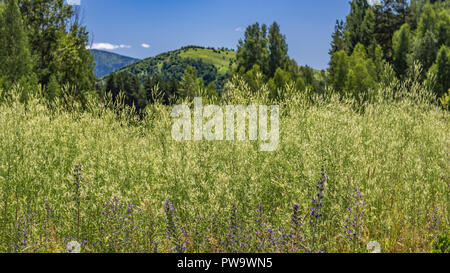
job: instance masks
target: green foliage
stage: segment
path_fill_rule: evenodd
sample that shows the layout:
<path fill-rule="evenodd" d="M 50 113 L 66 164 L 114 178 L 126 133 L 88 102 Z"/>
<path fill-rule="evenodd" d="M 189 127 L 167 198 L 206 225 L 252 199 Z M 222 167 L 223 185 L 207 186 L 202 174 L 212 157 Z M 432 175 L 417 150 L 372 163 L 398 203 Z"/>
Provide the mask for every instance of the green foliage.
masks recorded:
<path fill-rule="evenodd" d="M 408 24 L 404 24 L 394 35 L 393 40 L 393 61 L 394 69 L 396 72 L 398 77 L 402 77 L 405 76 L 408 69 L 408 54 L 410 53 L 412 40 L 410 27 Z"/>
<path fill-rule="evenodd" d="M 149 75 L 144 82 L 144 88 L 147 95 L 147 99 L 149 103 L 153 103 L 157 100 L 155 92 L 162 95 L 162 103 L 169 105 L 175 102 L 177 93 L 179 88 L 179 84 L 177 80 L 173 79 L 168 80 L 157 75 L 151 76 Z"/>
<path fill-rule="evenodd" d="M 438 235 L 436 240 L 432 242 L 432 253 L 450 253 L 450 238 L 448 234 L 447 233 L 443 233 Z"/>
<path fill-rule="evenodd" d="M 371 6 L 367 6 L 367 1 L 361 0 L 350 1 L 351 9 L 346 21 L 337 25 L 332 37 L 333 41 L 330 51 L 332 55 L 329 69 L 330 75 L 329 82 L 338 93 L 349 87 L 354 91 L 347 90 L 346 93 L 354 93 L 355 88 L 361 91 L 364 87 L 368 87 L 385 76 L 384 72 L 385 62 L 392 65 L 397 77 L 403 79 L 410 77 L 416 78 L 422 83 L 425 79 L 427 84 L 433 84 L 437 79 L 440 83 L 438 89 L 434 92 L 440 96 L 447 90 L 442 85 L 448 77 L 444 63 L 445 56 L 441 54 L 440 61 L 441 65 L 439 71 L 436 66 L 438 52 L 443 45 L 448 45 L 450 38 L 450 6 L 444 1 L 435 1 L 415 0 L 411 1 L 401 0 L 384 0 Z M 351 79 L 346 79 L 346 85 L 344 89 L 342 82 L 343 76 L 339 77 L 339 71 L 344 71 L 343 54 L 336 54 L 337 45 L 341 37 L 339 29 L 345 26 L 343 38 L 346 42 L 347 55 L 352 55 L 354 49 L 358 43 L 362 44 L 366 51 L 366 59 L 370 58 L 369 64 L 356 63 L 362 71 L 347 71 Z M 416 70 L 418 63 L 422 67 Z M 357 77 L 364 77 L 358 81 Z M 373 63 L 375 70 L 371 69 Z"/>
<path fill-rule="evenodd" d="M 243 74 L 252 69 L 254 65 L 258 65 L 266 76 L 268 73 L 268 62 L 269 54 L 267 46 L 268 46 L 267 35 L 267 26 L 263 24 L 260 28 L 259 22 L 247 27 L 244 36 L 244 40 L 239 40 L 237 55 L 237 69 L 240 74 Z"/>
<path fill-rule="evenodd" d="M 286 89 L 286 85 L 292 83 L 292 80 L 290 76 L 289 72 L 283 70 L 282 68 L 278 67 L 275 73 L 273 78 L 269 80 L 268 85 L 270 91 L 269 96 L 269 98 L 276 101 L 279 100 L 283 99 L 283 96 Z"/>
<path fill-rule="evenodd" d="M 143 83 L 148 76 L 157 76 L 166 80 L 173 80 L 181 81 L 185 71 L 189 65 L 197 70 L 198 76 L 202 78 L 206 85 L 212 82 L 215 83 L 219 92 L 222 90 L 225 82 L 229 77 L 234 65 L 236 53 L 233 51 L 225 49 L 219 50 L 211 48 L 206 48 L 189 46 L 181 49 L 169 52 L 163 53 L 157 56 L 138 61 L 119 70 L 137 75 Z M 231 63 L 231 67 L 228 65 Z"/>
<path fill-rule="evenodd" d="M 417 27 L 418 36 L 422 38 L 429 32 L 434 33 L 432 34 L 437 35 L 437 29 L 436 27 L 438 23 L 438 19 L 435 11 L 432 4 L 429 3 L 424 6 L 423 11 L 419 20 L 418 29 Z"/>
<path fill-rule="evenodd" d="M 51 75 L 49 82 L 46 86 L 46 96 L 48 100 L 53 101 L 57 98 L 61 97 L 61 87 L 58 82 L 55 75 Z"/>
<path fill-rule="evenodd" d="M 368 58 L 365 48 L 362 44 L 357 44 L 352 55 L 350 56 L 349 61 L 349 65 L 345 90 L 352 97 L 358 100 L 356 101 L 362 102 L 366 100 L 368 96 L 368 92 L 375 87 L 376 81 L 376 74 L 375 76 L 376 68 L 372 60 L 373 59 Z"/>
<path fill-rule="evenodd" d="M 99 50 L 91 50 L 91 52 L 94 57 L 94 61 L 96 65 L 94 71 L 97 77 L 99 78 L 111 73 L 133 63 L 134 63 L 140 60 L 134 58 L 128 57 L 113 53 Z"/>
<path fill-rule="evenodd" d="M 329 51 L 329 55 L 331 56 L 335 53 L 342 50 L 346 51 L 346 44 L 344 38 L 345 25 L 343 21 L 341 20 L 336 20 L 335 28 L 332 37 L 331 47 Z"/>
<path fill-rule="evenodd" d="M 449 91 L 445 94 L 439 99 L 440 101 L 441 105 L 445 110 L 450 111 L 450 88 Z"/>
<path fill-rule="evenodd" d="M 315 71 L 308 67 L 301 67 L 293 60 L 288 57 L 288 48 L 285 35 L 281 34 L 279 25 L 275 22 L 270 26 L 268 36 L 265 24 L 259 27 L 259 23 L 255 23 L 247 28 L 244 39 L 239 41 L 237 56 L 237 62 L 238 66 L 237 71 L 246 81 L 252 93 L 259 92 L 265 82 L 270 92 L 270 98 L 276 100 L 280 99 L 284 96 L 283 92 L 287 83 L 298 84 L 299 89 L 304 90 L 308 85 L 314 89 L 322 89 L 321 85 L 324 80 L 316 80 L 314 75 Z M 336 37 L 336 43 L 338 43 L 338 37 Z M 341 32 L 335 35 L 341 35 Z"/>
<path fill-rule="evenodd" d="M 306 85 L 306 86 L 313 87 L 315 83 L 315 76 L 318 72 L 313 69 L 307 65 L 300 67 L 300 69 L 301 77 L 303 78 Z"/>
<path fill-rule="evenodd" d="M 25 27 L 22 20 L 22 16 L 18 5 L 17 0 L 7 0 L 3 11 L 0 15 L 0 76 L 3 76 L 9 83 L 17 83 L 22 78 L 30 75 L 32 71 L 31 59 L 27 36 L 25 31 Z"/>
<path fill-rule="evenodd" d="M 68 84 L 72 87 L 73 95 L 80 100 L 85 100 L 84 96 L 86 91 L 93 89 L 95 81 L 95 76 L 93 72 L 95 66 L 92 56 L 87 48 L 88 42 L 88 34 L 85 27 L 80 25 L 77 14 L 72 5 L 66 4 L 64 0 L 43 0 L 39 1 L 29 0 L 19 0 L 21 10 L 27 30 L 28 38 L 34 63 L 34 69 L 40 83 L 45 86 L 50 82 L 51 77 L 54 77 L 60 86 Z"/>
<path fill-rule="evenodd" d="M 380 77 L 383 71 L 386 60 L 384 59 L 382 47 L 380 45 L 376 45 L 374 56 L 373 60 L 376 67 L 376 72 L 377 78 L 381 78 Z"/>
<path fill-rule="evenodd" d="M 214 82 L 212 82 L 207 86 L 206 91 L 206 93 L 204 94 L 206 98 L 213 100 L 217 100 L 219 95 L 217 91 L 217 88 Z"/>
<path fill-rule="evenodd" d="M 295 83 L 295 89 L 300 92 L 301 92 L 305 91 L 306 87 L 306 85 L 304 79 L 302 77 L 298 77 Z"/>
<path fill-rule="evenodd" d="M 288 53 L 288 46 L 286 42 L 286 37 L 280 33 L 280 26 L 275 22 L 269 27 L 268 46 L 269 58 L 268 62 L 269 72 L 268 76 L 273 77 L 278 68 L 286 69 L 289 60 Z"/>
<path fill-rule="evenodd" d="M 383 51 L 385 57 L 388 62 L 392 62 L 393 53 L 392 44 L 393 35 L 403 24 L 407 22 L 408 8 L 408 0 L 382 0 L 380 4 L 373 5 L 374 7 L 376 18 L 376 23 L 375 36 L 378 44 L 382 47 Z"/>
<path fill-rule="evenodd" d="M 436 77 L 435 93 L 437 98 L 441 98 L 450 88 L 450 48 L 446 46 L 442 46 L 437 55 L 436 61 L 434 65 L 432 66 L 430 70 Z"/>
<path fill-rule="evenodd" d="M 366 12 L 361 26 L 361 30 L 362 34 L 361 41 L 360 43 L 365 46 L 368 50 L 370 56 L 373 57 L 374 52 L 377 45 L 377 42 L 375 38 L 376 22 L 376 17 L 374 12 L 372 8 L 368 8 Z"/>
<path fill-rule="evenodd" d="M 260 28 L 259 23 L 255 23 L 247 28 L 245 33 L 244 40 L 240 40 L 238 45 L 237 60 L 237 72 L 242 75 L 253 69 L 256 64 L 266 79 L 272 78 L 279 67 L 284 70 L 297 69 L 291 64 L 293 64 L 288 55 L 288 47 L 285 35 L 281 34 L 280 27 L 276 21 L 270 27 L 267 34 L 267 26 L 263 24 Z M 296 72 L 290 71 L 291 73 Z"/>
<path fill-rule="evenodd" d="M 243 76 L 252 92 L 255 93 L 259 92 L 262 86 L 265 81 L 265 78 L 263 74 L 259 65 L 254 65 L 252 69 L 246 72 Z"/>
<path fill-rule="evenodd" d="M 350 3 L 351 8 L 350 13 L 346 18 L 346 22 L 345 39 L 347 47 L 349 52 L 352 53 L 354 48 L 357 44 L 362 42 L 364 34 L 362 28 L 365 17 L 366 11 L 370 7 L 367 0 L 352 0 Z"/>
<path fill-rule="evenodd" d="M 439 14 L 438 33 L 439 40 L 439 44 L 444 45 L 450 47 L 450 15 L 448 10 L 442 10 Z"/>
<path fill-rule="evenodd" d="M 194 67 L 188 66 L 185 71 L 181 81 L 180 84 L 180 88 L 178 94 L 182 99 L 186 98 L 192 101 L 194 97 L 198 96 L 201 92 L 202 88 L 204 88 L 204 84 L 202 79 L 198 78 L 198 74 L 196 69 Z"/>
<path fill-rule="evenodd" d="M 351 56 L 350 57 L 342 50 L 334 54 L 331 59 L 330 64 L 328 82 L 340 95 L 355 98 L 358 102 L 363 102 L 368 99 L 369 90 L 374 88 L 381 72 L 383 65 L 383 61 L 380 59 L 381 49 L 378 45 L 375 51 L 378 56 L 375 61 L 367 56 L 366 50 L 362 44 L 357 44 Z"/>
<path fill-rule="evenodd" d="M 428 70 L 434 62 L 436 58 L 439 47 L 437 36 L 431 31 L 427 31 L 423 38 L 416 35 L 416 39 L 414 43 L 412 52 L 411 56 L 412 60 L 410 60 L 410 64 L 415 60 L 419 61 L 423 67 L 424 71 L 428 71 Z"/>
<path fill-rule="evenodd" d="M 113 99 L 116 100 L 122 95 L 124 96 L 124 103 L 128 105 L 134 105 L 137 110 L 141 110 L 146 107 L 147 101 L 145 91 L 137 76 L 127 72 L 114 72 L 108 76 L 106 83 L 106 92 L 111 92 Z"/>
<path fill-rule="evenodd" d="M 329 84 L 334 87 L 334 89 L 342 95 L 344 91 L 349 67 L 349 63 L 348 57 L 345 51 L 341 50 L 332 55 L 330 63 L 329 76 Z"/>

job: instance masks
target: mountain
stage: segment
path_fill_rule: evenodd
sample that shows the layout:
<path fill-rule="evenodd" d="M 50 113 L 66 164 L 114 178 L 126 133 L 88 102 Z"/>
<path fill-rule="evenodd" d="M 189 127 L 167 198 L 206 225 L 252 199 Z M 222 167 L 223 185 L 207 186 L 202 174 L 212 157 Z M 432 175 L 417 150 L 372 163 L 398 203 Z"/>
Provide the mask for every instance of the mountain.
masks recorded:
<path fill-rule="evenodd" d="M 219 88 L 223 85 L 225 80 L 228 76 L 230 71 L 236 64 L 236 52 L 228 49 L 223 49 L 207 48 L 195 46 L 188 46 L 177 50 L 163 53 L 159 55 L 135 62 L 118 70 L 118 72 L 128 72 L 138 76 L 143 81 L 148 75 L 157 76 L 167 79 L 172 79 L 181 80 L 185 69 L 189 66 L 196 68 L 199 77 L 203 78 L 205 84 L 207 85 L 213 81 Z"/>
<path fill-rule="evenodd" d="M 91 52 L 93 54 L 96 65 L 94 72 L 99 78 L 112 72 L 120 69 L 128 65 L 139 61 L 139 59 L 124 56 L 114 53 L 98 50 L 93 49 Z"/>

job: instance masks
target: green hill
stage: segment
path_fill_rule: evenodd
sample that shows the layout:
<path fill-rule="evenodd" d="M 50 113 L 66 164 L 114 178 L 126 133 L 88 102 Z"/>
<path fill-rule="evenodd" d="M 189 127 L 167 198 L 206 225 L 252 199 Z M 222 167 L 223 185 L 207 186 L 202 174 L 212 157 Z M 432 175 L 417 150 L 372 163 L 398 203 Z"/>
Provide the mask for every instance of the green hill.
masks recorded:
<path fill-rule="evenodd" d="M 138 76 L 142 81 L 149 75 L 157 75 L 163 78 L 181 80 L 185 69 L 189 66 L 196 68 L 199 77 L 203 78 L 206 85 L 214 81 L 218 87 L 222 86 L 231 69 L 236 63 L 236 52 L 228 49 L 222 49 L 206 48 L 194 46 L 188 46 L 177 50 L 168 52 L 133 63 L 119 70 L 121 72 L 128 72 Z"/>
<path fill-rule="evenodd" d="M 104 76 L 135 62 L 140 60 L 134 58 L 128 57 L 113 53 L 99 50 L 94 50 L 94 49 L 90 51 L 93 54 L 96 65 L 94 72 L 99 78 Z"/>

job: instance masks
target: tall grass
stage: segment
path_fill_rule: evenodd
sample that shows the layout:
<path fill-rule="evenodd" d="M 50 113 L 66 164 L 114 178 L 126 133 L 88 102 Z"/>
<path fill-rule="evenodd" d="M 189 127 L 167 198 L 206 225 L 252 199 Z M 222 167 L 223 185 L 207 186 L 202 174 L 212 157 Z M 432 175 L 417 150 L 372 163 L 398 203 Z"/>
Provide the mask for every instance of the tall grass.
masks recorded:
<path fill-rule="evenodd" d="M 171 137 L 171 108 L 157 103 L 147 108 L 141 120 L 132 110 L 110 100 L 104 103 L 90 99 L 84 111 L 75 103 L 57 101 L 50 105 L 39 96 L 32 96 L 27 103 L 21 103 L 17 91 L 12 90 L 0 107 L 0 252 L 64 252 L 66 244 L 73 240 L 80 242 L 85 252 L 364 252 L 369 241 L 379 241 L 383 252 L 413 252 L 430 251 L 430 243 L 438 233 L 449 232 L 450 114 L 430 104 L 421 87 L 412 85 L 385 86 L 373 94 L 371 102 L 357 107 L 354 101 L 297 92 L 288 85 L 281 107 L 280 119 L 280 144 L 277 152 L 261 152 L 257 141 L 214 142 L 202 141 L 175 142 Z M 260 94 L 247 94 L 245 83 L 236 77 L 226 87 L 225 103 L 270 103 L 264 85 Z M 357 217 L 357 225 L 348 224 Z M 321 195 L 319 208 L 317 194 Z"/>

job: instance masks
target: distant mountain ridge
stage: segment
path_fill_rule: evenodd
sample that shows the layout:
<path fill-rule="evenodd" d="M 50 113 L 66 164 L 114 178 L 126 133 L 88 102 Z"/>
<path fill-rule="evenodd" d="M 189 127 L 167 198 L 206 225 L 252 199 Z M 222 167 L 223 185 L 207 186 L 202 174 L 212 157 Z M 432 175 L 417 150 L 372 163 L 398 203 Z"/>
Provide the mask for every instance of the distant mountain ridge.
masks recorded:
<path fill-rule="evenodd" d="M 94 72 L 98 78 L 100 78 L 122 68 L 126 66 L 136 62 L 140 60 L 135 58 L 125 56 L 110 52 L 99 50 L 93 49 L 90 50 L 94 57 L 94 61 L 96 65 Z"/>

